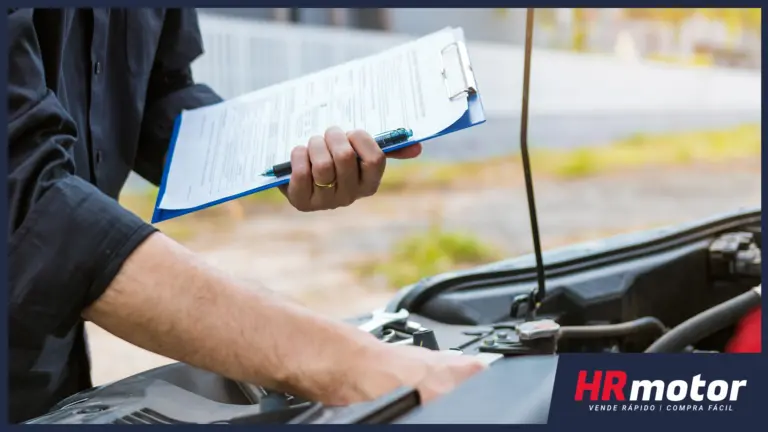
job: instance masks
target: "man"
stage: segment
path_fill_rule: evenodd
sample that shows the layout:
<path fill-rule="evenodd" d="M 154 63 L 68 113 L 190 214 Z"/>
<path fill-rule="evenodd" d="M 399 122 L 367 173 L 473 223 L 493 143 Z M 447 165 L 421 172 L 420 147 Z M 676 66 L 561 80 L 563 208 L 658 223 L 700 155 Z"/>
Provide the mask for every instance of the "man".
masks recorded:
<path fill-rule="evenodd" d="M 142 348 L 243 381 L 253 382 L 329 404 L 343 404 L 370 399 L 402 385 L 416 386 L 427 400 L 440 394 L 483 367 L 475 360 L 441 354 L 414 347 L 398 347 L 385 344 L 351 326 L 323 318 L 267 290 L 245 285 L 206 265 L 193 254 L 118 205 L 116 199 L 131 169 L 158 184 L 174 118 L 183 110 L 221 101 L 210 88 L 193 82 L 189 64 L 203 52 L 196 14 L 193 10 L 132 9 L 45 10 L 9 9 L 8 155 L 10 306 L 10 420 L 16 423 L 41 414 L 62 398 L 91 386 L 83 329 L 84 318 Z M 332 129 L 292 153 L 293 174 L 283 194 L 300 211 L 324 210 L 346 205 L 376 191 L 386 163 L 383 154 L 368 133 Z M 398 157 L 416 157 L 419 147 L 403 150 Z"/>

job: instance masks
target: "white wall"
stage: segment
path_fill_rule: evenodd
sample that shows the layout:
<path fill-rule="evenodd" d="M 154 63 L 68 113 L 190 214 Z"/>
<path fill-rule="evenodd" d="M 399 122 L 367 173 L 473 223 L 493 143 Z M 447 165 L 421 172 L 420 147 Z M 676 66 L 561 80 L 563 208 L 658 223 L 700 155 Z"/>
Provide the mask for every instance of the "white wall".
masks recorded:
<path fill-rule="evenodd" d="M 742 111 L 761 113 L 761 80 L 759 71 L 742 71 L 730 69 L 697 69 L 657 64 L 623 62 L 613 57 L 600 55 L 583 55 L 535 48 L 533 52 L 530 107 L 532 114 L 556 114 L 610 112 L 690 112 L 724 113 Z M 364 56 L 411 39 L 413 36 L 318 27 L 298 26 L 201 14 L 200 22 L 207 53 L 193 65 L 196 78 L 211 85 L 226 97 L 231 97 L 351 59 Z M 468 48 L 488 116 L 505 116 L 518 114 L 521 96 L 523 60 L 523 47 L 470 41 Z"/>
<path fill-rule="evenodd" d="M 696 70 L 658 65 L 624 63 L 611 57 L 579 55 L 535 48 L 533 53 L 529 129 L 529 143 L 533 146 L 568 147 L 604 143 L 636 133 L 647 133 L 729 126 L 745 122 L 759 122 L 761 117 L 761 84 L 759 72 L 727 70 Z M 200 21 L 206 52 L 193 66 L 196 79 L 210 85 L 225 97 L 232 97 L 354 58 L 368 55 L 411 39 L 411 36 L 327 28 L 289 25 L 223 17 L 200 13 Z M 424 158 L 450 160 L 492 157 L 516 151 L 518 147 L 522 79 L 523 53 L 521 47 L 469 41 L 468 47 L 488 118 L 483 126 L 442 137 L 425 146 Z M 141 188 L 145 183 L 133 175 L 127 188 Z"/>

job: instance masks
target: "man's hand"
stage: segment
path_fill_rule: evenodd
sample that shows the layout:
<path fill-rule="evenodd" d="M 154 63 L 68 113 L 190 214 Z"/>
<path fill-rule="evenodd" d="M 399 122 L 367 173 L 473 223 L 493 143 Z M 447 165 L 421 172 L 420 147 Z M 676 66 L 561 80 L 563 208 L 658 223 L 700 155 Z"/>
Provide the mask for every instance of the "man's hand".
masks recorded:
<path fill-rule="evenodd" d="M 282 296 L 260 287 L 242 283 L 212 268 L 185 248 L 160 233 L 155 233 L 137 248 L 124 264 L 104 294 L 83 312 L 83 316 L 113 334 L 139 347 L 239 381 L 249 382 L 331 405 L 341 405 L 373 399 L 402 386 L 418 388 L 424 402 L 453 389 L 457 384 L 483 368 L 484 364 L 468 356 L 454 356 L 421 348 L 390 345 L 351 325 L 326 318 Z"/>
<path fill-rule="evenodd" d="M 412 363 L 403 365 L 411 367 L 399 373 L 404 385 L 409 385 L 416 388 L 419 392 L 423 402 L 428 402 L 451 391 L 457 386 L 470 377 L 486 368 L 486 364 L 472 357 L 464 355 L 453 355 L 429 350 L 424 348 L 412 346 L 408 347 L 392 346 L 394 349 L 392 354 L 395 364 Z"/>
<path fill-rule="evenodd" d="M 377 398 L 400 387 L 416 388 L 419 392 L 422 402 L 428 402 L 451 391 L 468 378 L 486 368 L 486 364 L 470 356 L 460 355 L 452 355 L 419 347 L 391 345 L 380 343 L 381 346 L 370 349 L 359 358 L 352 361 L 344 380 L 322 395 L 318 395 L 318 399 L 330 405 L 345 405 Z"/>
<path fill-rule="evenodd" d="M 279 188 L 294 207 L 303 212 L 332 209 L 348 206 L 359 198 L 371 196 L 378 190 L 385 168 L 387 158 L 408 159 L 416 157 L 421 153 L 421 145 L 417 144 L 386 154 L 379 147 L 371 135 L 363 131 L 355 131 L 346 133 L 338 127 L 332 127 L 326 131 L 323 137 L 318 136 L 311 138 L 307 147 L 300 146 L 294 149 L 291 155 L 292 172 L 289 184 Z"/>

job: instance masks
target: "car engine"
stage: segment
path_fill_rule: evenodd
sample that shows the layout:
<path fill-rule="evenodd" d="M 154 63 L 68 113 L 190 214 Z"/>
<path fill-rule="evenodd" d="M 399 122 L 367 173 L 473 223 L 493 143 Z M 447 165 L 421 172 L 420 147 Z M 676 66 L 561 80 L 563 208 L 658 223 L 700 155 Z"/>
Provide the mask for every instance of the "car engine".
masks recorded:
<path fill-rule="evenodd" d="M 43 416 L 26 422 L 32 424 L 257 424 L 488 423 L 546 423 L 560 353 L 705 353 L 753 350 L 760 350 L 761 254 L 761 211 L 756 209 L 690 224 L 610 239 L 600 244 L 577 245 L 547 254 L 547 296 L 534 312 L 526 309 L 526 296 L 537 283 L 529 256 L 469 271 L 432 278 L 402 289 L 385 308 L 347 321 L 361 330 L 372 333 L 384 343 L 414 345 L 451 354 L 476 356 L 491 366 L 438 400 L 422 405 L 416 390 L 403 388 L 374 401 L 343 407 L 330 407 L 251 384 L 239 383 L 179 362 L 71 396 Z"/>

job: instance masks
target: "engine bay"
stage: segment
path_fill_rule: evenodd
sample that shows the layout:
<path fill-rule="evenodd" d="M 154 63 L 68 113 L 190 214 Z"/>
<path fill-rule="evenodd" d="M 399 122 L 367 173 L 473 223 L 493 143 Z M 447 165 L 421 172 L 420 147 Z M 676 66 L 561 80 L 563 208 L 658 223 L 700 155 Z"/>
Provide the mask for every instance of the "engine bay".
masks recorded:
<path fill-rule="evenodd" d="M 744 317 L 759 310 L 761 299 L 761 212 L 756 210 L 663 230 L 657 230 L 590 245 L 588 252 L 583 245 L 554 251 L 547 256 L 547 296 L 533 315 L 519 301 L 535 286 L 535 276 L 526 257 L 470 272 L 439 277 L 404 288 L 385 308 L 347 321 L 389 344 L 410 344 L 451 354 L 477 356 L 491 366 L 433 403 L 421 405 L 414 389 L 400 389 L 375 401 L 344 407 L 328 407 L 251 384 L 239 383 L 182 363 L 171 364 L 71 396 L 47 414 L 26 423 L 49 424 L 186 424 L 451 423 L 546 423 L 559 353 L 646 353 L 663 352 L 714 353 L 726 352 Z"/>
<path fill-rule="evenodd" d="M 374 331 L 384 343 L 407 343 L 452 352 L 458 355 L 475 355 L 490 363 L 494 372 L 467 382 L 476 402 L 484 401 L 481 410 L 465 410 L 467 401 L 460 397 L 453 400 L 449 397 L 421 407 L 418 396 L 413 389 L 400 389 L 376 401 L 345 407 L 327 407 L 254 385 L 235 382 L 214 374 L 179 362 L 165 366 L 104 386 L 75 395 L 63 401 L 48 414 L 28 422 L 38 424 L 219 424 L 362 423 L 377 422 L 434 423 L 436 418 L 447 419 L 440 411 L 471 413 L 475 417 L 490 408 L 488 400 L 496 400 L 501 413 L 506 413 L 503 406 L 509 403 L 509 395 L 499 398 L 492 395 L 512 380 L 520 392 L 519 406 L 528 406 L 524 413 L 532 423 L 545 423 L 549 410 L 549 393 L 533 400 L 524 391 L 526 384 L 534 395 L 540 386 L 553 386 L 557 362 L 553 347 L 529 347 L 521 342 L 520 326 L 524 338 L 542 330 L 532 326 L 526 331 L 525 323 L 505 323 L 489 326 L 470 326 L 443 324 L 419 315 L 400 314 Z M 359 325 L 368 323 L 381 310 L 371 315 L 355 319 L 351 323 Z M 556 323 L 544 320 L 550 327 L 544 330 L 550 332 L 558 327 Z M 482 423 L 482 417 L 474 420 Z"/>

